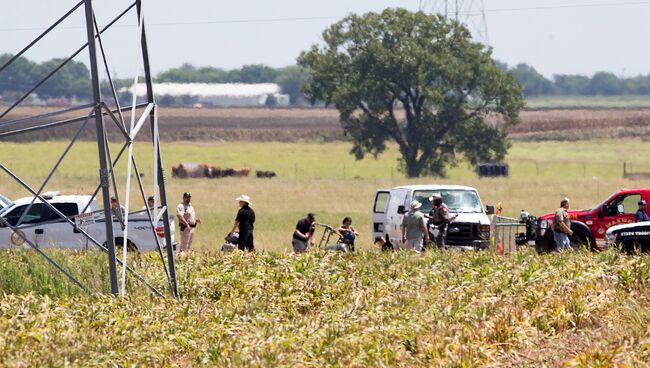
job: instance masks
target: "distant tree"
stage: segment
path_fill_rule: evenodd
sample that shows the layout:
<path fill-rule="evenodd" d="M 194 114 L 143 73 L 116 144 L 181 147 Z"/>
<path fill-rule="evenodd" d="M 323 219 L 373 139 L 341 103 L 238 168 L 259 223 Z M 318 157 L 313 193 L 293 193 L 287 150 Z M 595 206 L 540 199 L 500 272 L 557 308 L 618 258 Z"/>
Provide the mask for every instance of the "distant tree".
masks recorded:
<path fill-rule="evenodd" d="M 90 72 L 87 66 L 82 62 L 69 61 L 63 68 L 58 71 L 46 82 L 35 91 L 38 95 L 45 98 L 68 97 L 68 98 L 75 97 L 85 99 L 92 99 L 92 94 Z M 64 59 L 52 59 L 41 64 L 43 74 L 49 73 L 61 64 Z"/>
<path fill-rule="evenodd" d="M 646 76 L 639 75 L 635 77 L 626 79 L 624 82 L 625 84 L 625 89 L 626 93 L 646 95 L 650 94 L 650 75 Z"/>
<path fill-rule="evenodd" d="M 167 70 L 158 74 L 156 81 L 162 83 L 195 83 L 202 82 L 201 77 L 197 69 L 192 65 L 188 63 L 184 63 L 181 67 Z"/>
<path fill-rule="evenodd" d="M 526 96 L 545 95 L 550 95 L 554 93 L 552 81 L 549 80 L 539 73 L 532 67 L 524 63 L 520 63 L 514 68 L 510 70 L 517 80 L 524 88 L 524 93 Z"/>
<path fill-rule="evenodd" d="M 446 166 L 456 164 L 461 157 L 473 164 L 483 161 L 501 160 L 505 155 L 509 144 L 504 131 L 486 124 L 484 119 L 489 115 L 501 116 L 507 124 L 515 124 L 523 104 L 523 96 L 521 88 L 511 75 L 500 70 L 484 46 L 471 40 L 471 33 L 457 21 L 448 22 L 444 17 L 420 12 L 415 13 L 402 9 L 387 9 L 380 13 L 367 13 L 362 16 L 351 15 L 327 28 L 323 34 L 325 45 L 321 48 L 316 45 L 299 56 L 297 63 L 310 71 L 304 87 L 305 94 L 313 101 L 319 100 L 338 108 L 344 132 L 353 139 L 352 151 L 359 160 L 369 153 L 376 157 L 385 151 L 388 139 L 397 142 L 402 158 L 402 168 L 408 177 L 415 177 L 425 174 L 444 176 Z"/>
<path fill-rule="evenodd" d="M 589 94 L 596 95 L 604 95 L 606 96 L 619 95 L 623 94 L 624 90 L 624 85 L 618 77 L 612 73 L 606 72 L 597 72 L 591 79 L 588 89 Z"/>
<path fill-rule="evenodd" d="M 16 95 L 20 95 L 19 91 L 26 92 L 33 87 L 39 77 L 43 75 L 42 69 L 40 65 L 21 56 L 18 58 L 9 66 L 0 73 L 0 93 L 5 94 L 10 92 Z M 0 57 L 0 66 L 3 65 L 10 60 L 14 56 L 11 54 L 2 54 Z"/>
<path fill-rule="evenodd" d="M 554 80 L 556 93 L 560 95 L 585 95 L 589 94 L 588 91 L 590 82 L 590 78 L 585 76 L 579 75 L 554 75 Z"/>
<path fill-rule="evenodd" d="M 275 69 L 268 66 L 263 65 L 259 64 L 253 65 L 246 65 L 242 67 L 239 73 L 239 83 L 272 83 L 276 80 L 278 73 Z"/>
<path fill-rule="evenodd" d="M 276 82 L 280 87 L 282 93 L 289 95 L 291 105 L 300 105 L 304 103 L 306 99 L 301 89 L 302 85 L 306 79 L 306 73 L 297 66 L 289 66 L 278 70 L 278 74 Z"/>

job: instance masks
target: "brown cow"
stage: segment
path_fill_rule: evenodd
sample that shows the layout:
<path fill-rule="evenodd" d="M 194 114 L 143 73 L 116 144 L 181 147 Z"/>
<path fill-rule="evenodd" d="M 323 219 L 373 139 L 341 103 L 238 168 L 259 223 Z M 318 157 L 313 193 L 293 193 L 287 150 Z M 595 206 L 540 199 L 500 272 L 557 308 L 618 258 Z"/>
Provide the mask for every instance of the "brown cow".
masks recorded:
<path fill-rule="evenodd" d="M 234 176 L 239 177 L 245 177 L 249 175 L 250 169 L 248 168 L 241 168 L 243 169 L 238 169 L 234 170 Z"/>

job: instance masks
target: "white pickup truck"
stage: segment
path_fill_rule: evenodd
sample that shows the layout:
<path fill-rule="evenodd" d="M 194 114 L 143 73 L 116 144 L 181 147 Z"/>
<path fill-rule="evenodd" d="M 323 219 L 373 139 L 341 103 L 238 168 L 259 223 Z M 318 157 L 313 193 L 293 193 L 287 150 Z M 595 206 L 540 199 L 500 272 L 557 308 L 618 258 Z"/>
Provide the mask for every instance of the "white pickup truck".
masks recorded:
<path fill-rule="evenodd" d="M 17 233 L 0 220 L 0 249 L 24 247 L 30 247 L 24 239 L 28 240 L 40 247 L 55 247 L 73 249 L 99 249 L 95 244 L 84 236 L 78 227 L 73 226 L 37 198 L 27 213 L 25 213 L 34 197 L 26 197 L 17 200 L 8 207 L 0 211 L 0 217 L 4 218 L 12 227 L 17 225 Z M 97 200 L 88 195 L 59 195 L 55 192 L 43 194 L 43 198 L 74 223 L 75 216 L 84 218 L 85 224 L 81 227 L 100 244 L 105 244 L 107 240 L 104 216 L 98 207 Z M 161 246 L 165 246 L 164 228 L 161 220 L 153 230 L 146 209 L 130 214 L 127 235 L 127 243 L 130 250 L 147 251 L 157 249 L 156 236 L 160 239 Z M 119 248 L 123 243 L 122 223 L 113 215 L 113 227 L 116 244 Z M 173 216 L 170 216 L 171 239 L 174 243 L 174 227 Z M 23 233 L 21 237 L 18 232 Z"/>

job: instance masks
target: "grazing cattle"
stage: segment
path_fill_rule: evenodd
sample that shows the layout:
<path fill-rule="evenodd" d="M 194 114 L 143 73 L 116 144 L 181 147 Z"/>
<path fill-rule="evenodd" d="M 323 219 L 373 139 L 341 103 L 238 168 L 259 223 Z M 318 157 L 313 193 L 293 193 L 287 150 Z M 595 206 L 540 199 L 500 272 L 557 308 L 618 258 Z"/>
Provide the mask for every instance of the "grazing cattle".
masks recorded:
<path fill-rule="evenodd" d="M 246 168 L 241 168 L 243 169 L 238 169 L 234 170 L 233 176 L 238 177 L 245 177 L 249 175 L 250 169 Z"/>
<path fill-rule="evenodd" d="M 198 177 L 217 178 L 228 177 L 232 176 L 239 177 L 247 177 L 250 172 L 250 168 L 243 168 L 239 169 L 227 168 L 224 169 L 207 164 L 191 163 L 182 163 L 177 166 L 172 166 L 172 177 L 185 178 L 194 178 Z M 265 175 L 261 177 L 271 177 L 276 176 L 275 172 L 269 171 L 261 171 Z M 260 177 L 260 171 L 258 171 L 258 177 Z"/>
<path fill-rule="evenodd" d="M 276 173 L 273 171 L 256 171 L 256 176 L 259 178 L 271 178 L 276 176 Z"/>
<path fill-rule="evenodd" d="M 206 165 L 197 163 L 182 163 L 176 167 L 172 167 L 172 176 L 181 178 L 196 177 L 204 177 L 204 171 Z"/>
<path fill-rule="evenodd" d="M 210 165 L 206 165 L 205 169 L 204 170 L 205 177 L 212 178 L 219 178 L 223 176 L 221 168 Z"/>

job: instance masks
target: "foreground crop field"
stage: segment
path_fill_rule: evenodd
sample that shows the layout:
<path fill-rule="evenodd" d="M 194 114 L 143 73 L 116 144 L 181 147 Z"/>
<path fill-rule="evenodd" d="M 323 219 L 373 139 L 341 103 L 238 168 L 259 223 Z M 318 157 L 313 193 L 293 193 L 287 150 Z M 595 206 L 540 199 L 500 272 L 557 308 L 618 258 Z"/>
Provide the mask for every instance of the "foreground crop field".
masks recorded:
<path fill-rule="evenodd" d="M 75 295 L 80 289 L 68 289 L 55 281 L 61 277 L 40 261 L 31 261 L 31 271 L 25 269 L 25 252 L 4 252 L 0 262 L 0 272 L 13 278 L 0 280 L 4 295 L 0 301 L 0 366 L 15 367 L 56 366 L 270 366 L 404 366 L 464 367 L 479 366 L 564 366 L 587 367 L 636 366 L 650 364 L 650 304 L 649 295 L 650 259 L 646 256 L 627 256 L 612 250 L 599 254 L 581 252 L 539 256 L 527 250 L 509 257 L 486 253 L 430 252 L 423 256 L 406 252 L 341 254 L 318 252 L 295 256 L 280 253 L 232 254 L 198 253 L 179 260 L 182 299 L 178 301 L 153 297 L 135 288 L 129 298 Z M 99 253 L 57 254 L 79 271 L 105 259 Z M 144 256 L 140 261 L 144 273 L 151 276 L 155 256 Z M 106 280 L 106 270 L 101 270 L 93 277 Z M 31 287 L 45 295 L 23 294 Z"/>

